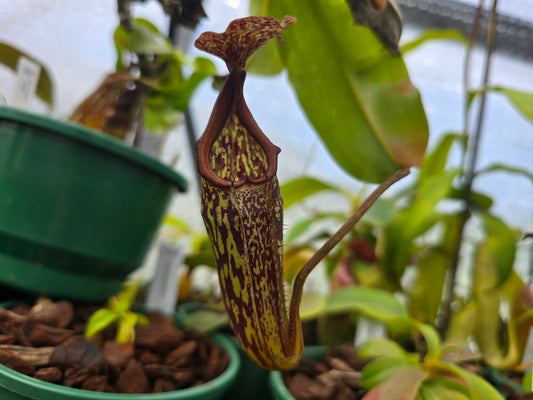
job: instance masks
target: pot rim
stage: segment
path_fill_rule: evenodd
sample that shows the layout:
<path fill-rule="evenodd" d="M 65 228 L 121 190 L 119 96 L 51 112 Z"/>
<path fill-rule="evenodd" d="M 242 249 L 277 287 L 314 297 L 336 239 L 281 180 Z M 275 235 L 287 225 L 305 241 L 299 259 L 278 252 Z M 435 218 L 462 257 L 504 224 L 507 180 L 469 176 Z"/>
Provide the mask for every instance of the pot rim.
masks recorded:
<path fill-rule="evenodd" d="M 15 122 L 25 125 L 47 130 L 52 133 L 74 140 L 79 143 L 87 144 L 101 151 L 117 156 L 122 159 L 139 165 L 161 176 L 172 183 L 181 193 L 187 190 L 187 182 L 183 176 L 176 171 L 152 157 L 135 148 L 126 145 L 122 142 L 114 137 L 73 122 L 60 120 L 43 115 L 37 114 L 6 106 L 0 106 L 0 120 Z"/>
<path fill-rule="evenodd" d="M 269 374 L 269 383 L 271 391 L 273 395 L 274 399 L 281 400 L 295 400 L 294 396 L 291 393 L 288 389 L 283 379 L 283 371 L 271 371 Z M 315 360 L 319 359 L 326 354 L 327 346 L 323 345 L 310 345 L 304 347 L 303 356 L 305 358 L 309 358 Z"/>

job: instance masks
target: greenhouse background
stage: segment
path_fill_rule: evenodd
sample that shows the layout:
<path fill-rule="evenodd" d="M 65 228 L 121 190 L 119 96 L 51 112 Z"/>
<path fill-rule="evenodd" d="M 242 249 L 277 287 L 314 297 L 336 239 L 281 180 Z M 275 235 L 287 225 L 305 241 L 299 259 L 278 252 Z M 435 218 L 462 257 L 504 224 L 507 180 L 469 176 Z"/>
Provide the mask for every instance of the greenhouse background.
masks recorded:
<path fill-rule="evenodd" d="M 0 4 L 0 19 L 3 25 L 0 40 L 18 47 L 43 62 L 51 73 L 55 89 L 55 107 L 50 110 L 37 100 L 28 106 L 34 111 L 49 113 L 60 118 L 67 117 L 115 66 L 115 51 L 111 36 L 118 22 L 115 1 L 68 2 L 63 0 L 10 2 L 2 0 Z M 330 156 L 300 110 L 297 99 L 287 83 L 287 77 L 282 74 L 274 77 L 249 76 L 244 90 L 248 104 L 260 126 L 281 149 L 279 178 L 282 182 L 301 175 L 310 175 L 352 190 L 360 190 L 361 184 L 342 171 Z M 462 81 L 465 46 L 457 41 L 434 40 L 405 55 L 411 79 L 421 92 L 430 127 L 429 147 L 433 146 L 442 134 L 462 130 Z M 499 2 L 498 41 L 491 72 L 490 83 L 533 92 L 533 0 L 508 0 Z M 500 95 L 489 96 L 485 125 L 485 136 L 481 145 L 479 167 L 511 159 L 517 167 L 531 168 L 533 149 L 533 127 Z M 404 14 L 405 22 L 401 43 L 405 43 L 415 38 L 431 26 L 456 28 L 466 33 L 475 12 L 475 0 L 454 1 L 400 0 L 399 4 Z M 495 198 L 494 213 L 506 218 L 510 224 L 527 231 L 533 229 L 533 189 L 528 178 L 501 173 L 479 178 L 477 188 Z M 201 227 L 197 185 L 184 125 L 180 123 L 168 136 L 163 155 L 165 162 L 176 162 L 175 167 L 191 181 L 191 189 L 176 201 L 171 210 L 196 226 Z M 188 55 L 200 55 L 191 42 L 204 30 L 222 32 L 230 20 L 248 15 L 248 2 L 238 0 L 204 1 L 207 18 L 202 19 L 195 32 L 183 32 L 181 37 Z M 198 137 L 206 123 L 217 94 L 208 81 L 204 82 L 192 99 L 190 110 Z M 167 31 L 169 22 L 157 1 L 134 3 L 133 14 L 137 17 L 145 17 L 153 22 L 163 31 Z M 9 105 L 16 79 L 11 71 L 0 68 L 0 96 Z M 472 61 L 471 82 L 479 83 L 484 56 L 480 47 L 475 47 Z M 328 202 L 328 194 L 318 199 L 318 207 L 339 207 L 338 198 Z M 220 74 L 225 74 L 225 67 L 220 60 L 214 60 Z M 292 223 L 290 213 L 285 223 Z"/>

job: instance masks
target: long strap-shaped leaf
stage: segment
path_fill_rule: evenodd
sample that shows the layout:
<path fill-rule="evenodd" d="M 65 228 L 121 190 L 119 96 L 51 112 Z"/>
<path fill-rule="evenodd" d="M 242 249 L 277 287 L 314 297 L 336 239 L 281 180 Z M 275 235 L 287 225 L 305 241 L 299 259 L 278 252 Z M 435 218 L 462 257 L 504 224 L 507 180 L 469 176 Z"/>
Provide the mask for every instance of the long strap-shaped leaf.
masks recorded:
<path fill-rule="evenodd" d="M 230 73 L 216 102 L 205 132 L 197 144 L 198 168 L 202 178 L 201 191 L 202 213 L 217 265 L 220 286 L 228 318 L 238 340 L 249 356 L 265 369 L 284 370 L 294 368 L 301 358 L 303 344 L 299 313 L 303 284 L 309 273 L 325 255 L 353 226 L 381 193 L 394 182 L 407 174 L 409 169 L 402 170 L 381 185 L 362 207 L 324 246 L 302 269 L 296 278 L 288 311 L 286 305 L 283 277 L 282 250 L 283 204 L 276 175 L 278 148 L 270 142 L 255 122 L 244 100 L 242 90 L 245 77 L 244 65 L 249 56 L 274 36 L 280 38 L 280 32 L 296 20 L 292 17 L 286 17 L 280 22 L 270 17 L 249 17 L 233 21 L 224 33 L 205 32 L 195 43 L 197 47 L 223 58 L 228 66 Z"/>

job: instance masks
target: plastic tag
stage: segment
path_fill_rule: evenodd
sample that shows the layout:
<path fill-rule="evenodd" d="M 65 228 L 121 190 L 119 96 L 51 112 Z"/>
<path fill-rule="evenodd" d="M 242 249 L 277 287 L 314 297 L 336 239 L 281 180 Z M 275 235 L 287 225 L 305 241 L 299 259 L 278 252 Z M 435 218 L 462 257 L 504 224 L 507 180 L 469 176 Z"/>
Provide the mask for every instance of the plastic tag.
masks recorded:
<path fill-rule="evenodd" d="M 17 67 L 17 76 L 14 87 L 12 102 L 12 106 L 18 108 L 29 109 L 31 104 L 31 100 L 36 91 L 41 71 L 41 67 L 40 65 L 25 57 L 21 56 L 18 60 Z"/>
<path fill-rule="evenodd" d="M 357 319 L 357 327 L 355 336 L 354 341 L 354 346 L 357 348 L 365 342 L 368 338 L 375 337 L 386 337 L 386 328 L 384 324 L 380 321 L 363 316 L 359 316 Z"/>
<path fill-rule="evenodd" d="M 148 310 L 161 312 L 165 314 L 170 314 L 174 312 L 177 296 L 177 290 L 179 279 L 179 270 L 184 258 L 184 253 L 181 247 L 174 244 L 162 242 L 159 246 L 159 252 L 154 276 L 149 287 L 145 305 Z"/>

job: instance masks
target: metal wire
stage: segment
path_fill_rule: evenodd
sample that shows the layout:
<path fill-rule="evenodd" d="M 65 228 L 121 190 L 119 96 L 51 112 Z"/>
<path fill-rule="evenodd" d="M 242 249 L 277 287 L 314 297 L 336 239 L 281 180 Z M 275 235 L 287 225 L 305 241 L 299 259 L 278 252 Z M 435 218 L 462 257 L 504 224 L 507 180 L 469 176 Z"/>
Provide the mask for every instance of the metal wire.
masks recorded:
<path fill-rule="evenodd" d="M 424 27 L 449 28 L 456 28 L 468 36 L 476 13 L 476 8 L 474 4 L 456 0 L 395 0 L 402 12 L 406 23 Z M 499 12 L 496 26 L 497 34 L 495 45 L 495 51 L 504 52 L 523 59 L 533 59 L 533 14 L 525 12 L 522 19 Z M 484 43 L 487 33 L 489 10 L 484 9 L 480 29 L 479 41 Z M 513 0 L 513 6 L 516 10 L 532 8 L 531 1 L 521 0 Z"/>

